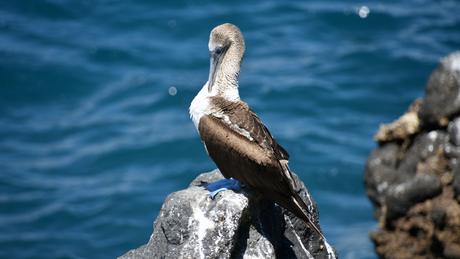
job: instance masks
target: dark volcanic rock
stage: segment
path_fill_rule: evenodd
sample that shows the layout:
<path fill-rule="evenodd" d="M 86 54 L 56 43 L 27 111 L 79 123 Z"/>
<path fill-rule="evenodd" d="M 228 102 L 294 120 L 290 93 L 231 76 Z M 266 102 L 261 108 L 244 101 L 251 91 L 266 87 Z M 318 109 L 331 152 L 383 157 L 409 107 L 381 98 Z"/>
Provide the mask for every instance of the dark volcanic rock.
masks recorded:
<path fill-rule="evenodd" d="M 409 179 L 406 174 L 399 174 L 396 169 L 397 155 L 399 149 L 399 145 L 392 142 L 383 144 L 379 149 L 373 151 L 370 155 L 366 163 L 364 178 L 365 185 L 367 186 L 366 191 L 368 196 L 374 204 L 375 211 L 374 215 L 377 219 L 381 212 L 380 210 L 384 202 L 386 193 L 387 193 L 389 187 L 398 184 L 402 183 Z"/>
<path fill-rule="evenodd" d="M 375 208 L 375 218 L 379 220 L 378 231 L 370 234 L 380 258 L 460 258 L 460 117 L 460 77 L 460 52 L 456 52 L 441 60 L 439 66 L 431 75 L 426 87 L 426 95 L 424 100 L 416 99 L 407 112 L 395 122 L 381 126 L 375 138 L 379 143 L 379 148 L 370 154 L 364 170 L 364 180 L 367 193 Z M 418 115 L 418 119 L 413 117 L 416 111 Z"/>
<path fill-rule="evenodd" d="M 446 221 L 446 214 L 447 216 L 445 209 L 441 207 L 436 207 L 432 210 L 431 214 L 431 218 L 436 228 L 443 229 L 445 225 Z"/>
<path fill-rule="evenodd" d="M 135 250 L 131 251 L 119 258 L 337 258 L 336 250 L 318 237 L 315 233 L 294 216 L 277 205 L 264 198 L 247 186 L 238 191 L 228 191 L 220 192 L 213 200 L 204 186 L 210 183 L 224 178 L 217 169 L 212 172 L 200 175 L 191 183 L 188 189 L 173 193 L 168 196 L 154 224 L 154 231 L 148 243 Z M 315 203 L 298 177 L 294 174 L 295 181 L 299 189 L 299 194 L 311 210 L 311 220 L 319 229 L 318 214 Z"/>
<path fill-rule="evenodd" d="M 424 175 L 424 176 L 417 178 L 395 186 L 391 187 L 386 196 L 386 206 L 387 204 L 386 219 L 389 220 L 394 219 L 405 215 L 408 210 L 414 205 L 427 199 L 434 197 L 438 195 L 442 192 L 442 183 L 438 176 L 432 175 Z"/>
<path fill-rule="evenodd" d="M 459 96 L 460 92 L 460 51 L 457 51 L 442 59 L 436 69 L 431 75 L 426 86 L 425 100 L 420 109 L 418 116 L 424 123 L 439 126 L 447 126 L 447 123 L 455 116 L 460 114 L 460 100 Z"/>
<path fill-rule="evenodd" d="M 460 161 L 458 161 L 458 158 L 453 158 L 457 160 L 453 168 L 453 179 L 452 183 L 454 190 L 456 198 L 460 201 Z"/>
<path fill-rule="evenodd" d="M 449 122 L 447 130 L 450 136 L 450 140 L 452 144 L 456 146 L 460 146 L 460 118 L 455 118 L 453 121 Z"/>

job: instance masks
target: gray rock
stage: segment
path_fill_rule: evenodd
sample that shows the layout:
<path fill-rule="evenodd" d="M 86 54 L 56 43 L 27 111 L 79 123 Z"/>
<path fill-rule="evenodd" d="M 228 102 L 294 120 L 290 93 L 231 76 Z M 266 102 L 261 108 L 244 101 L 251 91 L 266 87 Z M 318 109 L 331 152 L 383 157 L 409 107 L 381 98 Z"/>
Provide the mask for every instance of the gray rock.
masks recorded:
<path fill-rule="evenodd" d="M 460 196 L 460 161 L 457 160 L 455 165 L 452 170 L 453 172 L 453 179 L 452 183 L 455 194 L 455 196 Z M 460 202 L 460 199 L 459 200 Z"/>
<path fill-rule="evenodd" d="M 459 147 L 460 145 L 460 118 L 456 117 L 453 121 L 449 122 L 447 129 L 447 131 L 450 135 L 450 142 L 456 146 Z"/>
<path fill-rule="evenodd" d="M 414 205 L 427 199 L 434 197 L 438 195 L 442 192 L 442 183 L 439 177 L 434 175 L 425 175 L 420 177 L 395 186 L 392 186 L 388 192 L 385 198 L 387 207 L 386 216 L 385 214 L 387 220 L 391 220 L 402 216 Z"/>
<path fill-rule="evenodd" d="M 405 175 L 410 178 L 414 177 L 417 171 L 418 166 L 420 162 L 425 161 L 430 157 L 436 154 L 439 148 L 444 149 L 449 140 L 449 135 L 445 131 L 439 130 L 434 130 L 427 133 L 425 132 L 420 133 L 414 138 L 413 142 L 403 156 L 397 167 L 397 171 L 401 174 Z"/>
<path fill-rule="evenodd" d="M 419 150 L 419 154 L 420 158 L 424 161 L 428 158 L 432 156 L 440 147 L 444 147 L 446 143 L 448 143 L 449 139 L 449 135 L 444 131 L 442 130 L 433 130 L 426 134 L 421 134 L 422 138 L 421 138 L 419 143 L 416 143 L 420 146 Z"/>
<path fill-rule="evenodd" d="M 426 88 L 425 99 L 418 113 L 418 116 L 427 126 L 432 125 L 435 127 L 440 126 L 447 126 L 447 122 L 460 113 L 460 98 L 458 97 L 460 93 L 460 51 L 457 51 L 442 59 L 436 69 L 431 75 L 427 83 Z"/>
<path fill-rule="evenodd" d="M 389 187 L 403 182 L 409 179 L 406 174 L 401 174 L 396 171 L 397 155 L 399 151 L 399 145 L 394 142 L 387 142 L 378 149 L 373 151 L 366 162 L 366 165 L 364 171 L 364 180 L 366 188 L 366 193 L 374 205 L 375 210 L 374 215 L 375 218 L 379 218 L 381 212 L 381 208 L 385 199 L 385 195 Z"/>
<path fill-rule="evenodd" d="M 433 222 L 436 228 L 441 229 L 443 229 L 445 225 L 446 221 L 446 214 L 447 216 L 445 209 L 441 207 L 436 207 L 432 210 L 431 215 L 431 219 Z"/>
<path fill-rule="evenodd" d="M 458 160 L 460 157 L 460 147 L 453 144 L 449 142 L 444 145 L 443 150 L 445 156 L 450 159 L 454 158 Z"/>
<path fill-rule="evenodd" d="M 286 258 L 337 258 L 337 251 L 325 241 L 320 239 L 315 233 L 289 212 L 266 199 L 247 186 L 238 191 L 233 190 L 221 192 L 212 199 L 205 188 L 207 184 L 224 178 L 217 169 L 209 173 L 201 174 L 190 185 L 188 189 L 172 193 L 167 198 L 154 224 L 154 231 L 148 243 L 135 250 L 131 250 L 120 258 Z M 311 220 L 319 229 L 318 214 L 315 203 L 298 177 L 294 174 L 295 181 L 300 190 L 299 194 L 311 210 Z"/>
<path fill-rule="evenodd" d="M 404 175 L 406 179 L 410 179 L 414 177 L 416 173 L 418 165 L 422 158 L 421 153 L 422 150 L 427 150 L 429 147 L 422 145 L 426 137 L 426 133 L 419 133 L 413 140 L 411 144 L 408 149 L 404 151 L 402 146 L 401 148 L 402 152 L 398 153 L 400 161 L 398 161 L 397 168 L 398 174 Z"/>
<path fill-rule="evenodd" d="M 376 219 L 380 218 L 382 211 L 382 207 L 385 203 L 387 206 L 385 217 L 390 220 L 402 216 L 415 204 L 440 193 L 441 191 L 441 184 L 438 176 L 416 177 L 417 170 L 420 169 L 420 163 L 435 155 L 439 148 L 444 149 L 449 143 L 449 135 L 445 132 L 441 130 L 434 130 L 427 133 L 423 132 L 416 135 L 411 142 L 411 145 L 405 149 L 396 142 L 389 142 L 383 143 L 378 149 L 373 151 L 368 158 L 364 172 L 364 180 L 366 187 L 366 192 L 374 206 L 374 216 Z M 432 182 L 425 182 L 426 179 L 434 181 Z"/>

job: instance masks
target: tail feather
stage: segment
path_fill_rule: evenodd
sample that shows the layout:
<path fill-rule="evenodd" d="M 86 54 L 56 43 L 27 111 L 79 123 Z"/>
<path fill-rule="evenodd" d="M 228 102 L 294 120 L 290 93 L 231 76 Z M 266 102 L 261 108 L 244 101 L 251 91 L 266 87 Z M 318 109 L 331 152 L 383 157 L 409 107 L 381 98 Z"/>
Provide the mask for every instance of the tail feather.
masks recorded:
<path fill-rule="evenodd" d="M 276 192 L 264 190 L 265 189 L 255 188 L 255 189 L 268 198 L 282 207 L 286 209 L 292 213 L 301 220 L 310 228 L 321 238 L 325 240 L 324 236 L 314 224 L 312 223 L 307 214 L 308 208 L 298 194 L 294 192 L 294 193 L 291 197 L 287 197 Z"/>
<path fill-rule="evenodd" d="M 320 238 L 325 240 L 325 238 L 324 236 L 319 230 L 311 221 L 308 217 L 304 210 L 307 210 L 307 206 L 306 205 L 297 194 L 292 199 L 297 206 L 300 211 L 295 210 L 297 212 L 291 211 L 309 227 L 314 231 L 316 232 L 316 233 Z M 299 203 L 298 199 L 299 201 L 300 199 L 300 205 Z"/>
<path fill-rule="evenodd" d="M 308 207 L 296 192 L 295 190 L 297 189 L 294 179 L 292 178 L 292 174 L 288 165 L 288 161 L 283 159 L 284 160 L 280 160 L 280 164 L 283 169 L 284 174 L 284 178 L 290 187 L 292 191 L 292 196 L 290 201 L 293 201 L 293 204 L 290 204 L 291 202 L 285 204 L 284 206 L 305 223 L 309 227 L 316 232 L 319 237 L 325 240 L 324 236 L 319 230 L 311 221 L 306 213 L 306 210 L 308 213 Z M 284 204 L 279 204 L 282 206 Z"/>

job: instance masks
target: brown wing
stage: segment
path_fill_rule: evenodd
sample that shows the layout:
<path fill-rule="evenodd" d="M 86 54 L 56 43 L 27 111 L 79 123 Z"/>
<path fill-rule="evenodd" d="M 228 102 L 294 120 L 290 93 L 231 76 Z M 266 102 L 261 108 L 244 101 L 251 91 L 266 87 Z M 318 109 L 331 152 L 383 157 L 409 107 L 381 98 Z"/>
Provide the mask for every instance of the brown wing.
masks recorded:
<path fill-rule="evenodd" d="M 274 154 L 279 161 L 283 159 L 288 160 L 290 156 L 285 149 L 280 146 L 274 138 L 271 133 L 268 129 L 259 118 L 256 114 L 246 103 L 241 101 L 235 102 L 228 101 L 223 98 L 218 97 L 212 99 L 213 105 L 216 107 L 221 107 L 221 112 L 227 115 L 230 121 L 230 123 L 248 132 L 255 142 L 266 147 L 267 149 L 271 149 Z"/>
<path fill-rule="evenodd" d="M 289 210 L 317 233 L 322 238 L 322 234 L 310 220 L 302 208 L 308 211 L 307 207 L 295 190 L 295 185 L 288 167 L 286 160 L 278 160 L 271 148 L 267 148 L 267 146 L 250 140 L 245 136 L 230 128 L 224 119 L 218 118 L 212 115 L 204 115 L 200 120 L 198 130 L 202 140 L 205 144 L 208 154 L 216 164 L 223 175 L 227 178 L 233 178 L 251 186 L 263 195 L 279 205 Z"/>
<path fill-rule="evenodd" d="M 199 128 L 199 132 L 202 140 L 205 144 L 209 155 L 213 160 L 226 178 L 234 178 L 257 189 L 263 189 L 272 190 L 286 196 L 291 196 L 292 190 L 285 180 L 281 170 L 279 161 L 271 150 L 262 145 L 250 140 L 236 131 L 231 129 L 223 120 L 212 115 L 205 115 L 200 119 Z"/>

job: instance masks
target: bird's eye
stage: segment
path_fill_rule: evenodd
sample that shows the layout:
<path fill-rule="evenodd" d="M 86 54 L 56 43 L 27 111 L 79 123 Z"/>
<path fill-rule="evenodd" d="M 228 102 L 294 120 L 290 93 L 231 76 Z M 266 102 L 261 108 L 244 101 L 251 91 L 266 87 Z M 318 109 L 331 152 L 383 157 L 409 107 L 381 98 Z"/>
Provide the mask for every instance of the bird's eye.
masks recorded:
<path fill-rule="evenodd" d="M 222 52 L 222 47 L 218 46 L 219 47 L 216 47 L 214 51 L 215 51 L 216 54 L 221 54 Z"/>

